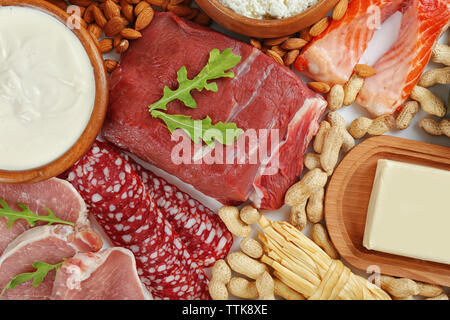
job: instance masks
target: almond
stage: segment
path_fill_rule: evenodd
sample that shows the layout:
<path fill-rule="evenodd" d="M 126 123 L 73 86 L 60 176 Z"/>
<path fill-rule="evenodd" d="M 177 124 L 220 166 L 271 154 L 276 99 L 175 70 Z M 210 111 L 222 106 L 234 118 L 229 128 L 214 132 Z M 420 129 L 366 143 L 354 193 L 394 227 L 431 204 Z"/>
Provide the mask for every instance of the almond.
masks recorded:
<path fill-rule="evenodd" d="M 154 10 L 150 7 L 146 8 L 137 16 L 137 17 L 135 25 L 135 29 L 138 31 L 140 31 L 146 28 L 151 22 L 154 16 Z"/>
<path fill-rule="evenodd" d="M 321 93 L 328 93 L 330 90 L 331 89 L 329 85 L 323 82 L 310 82 L 306 85 L 308 85 L 308 87 L 316 92 Z"/>
<path fill-rule="evenodd" d="M 255 39 L 250 39 L 250 41 L 249 41 L 252 46 L 260 50 L 261 50 L 262 47 L 261 42 Z"/>
<path fill-rule="evenodd" d="M 286 51 L 282 49 L 278 46 L 274 46 L 270 48 L 272 49 L 270 50 L 277 52 L 280 57 L 283 58 L 285 56 L 286 52 Z"/>
<path fill-rule="evenodd" d="M 197 16 L 200 12 L 201 11 L 197 8 L 191 8 L 191 13 L 185 17 L 186 19 L 191 20 L 197 17 Z"/>
<path fill-rule="evenodd" d="M 102 30 L 97 24 L 93 23 L 94 24 L 89 25 L 87 29 L 93 38 L 98 39 L 100 38 L 102 34 Z"/>
<path fill-rule="evenodd" d="M 288 50 L 300 49 L 304 47 L 308 42 L 306 40 L 299 38 L 292 38 L 288 39 L 282 43 L 281 48 Z"/>
<path fill-rule="evenodd" d="M 119 46 L 121 41 L 122 41 L 123 37 L 119 34 L 120 35 L 116 35 L 113 40 L 113 47 L 116 48 Z"/>
<path fill-rule="evenodd" d="M 187 6 L 183 5 L 175 5 L 169 4 L 167 8 L 170 12 L 172 12 L 176 15 L 182 17 L 188 16 L 191 12 L 191 8 Z"/>
<path fill-rule="evenodd" d="M 92 4 L 92 1 L 90 0 L 69 0 L 69 2 L 70 4 L 82 7 L 87 7 Z"/>
<path fill-rule="evenodd" d="M 310 30 L 311 29 L 307 28 L 300 31 L 300 38 L 304 39 L 305 41 L 310 42 L 312 40 L 312 36 L 310 34 Z"/>
<path fill-rule="evenodd" d="M 165 11 L 166 11 L 170 2 L 169 0 L 163 0 L 161 6 L 161 8 Z"/>
<path fill-rule="evenodd" d="M 104 12 L 105 17 L 109 20 L 116 16 L 120 16 L 120 7 L 117 5 L 111 0 L 107 0 L 105 3 Z"/>
<path fill-rule="evenodd" d="M 207 26 L 211 24 L 211 20 L 209 16 L 205 13 L 204 12 L 200 12 L 194 19 L 193 21 L 198 24 L 205 26 Z"/>
<path fill-rule="evenodd" d="M 170 0 L 169 3 L 169 4 L 174 5 L 178 5 L 183 3 L 188 4 L 190 3 L 185 3 L 185 0 Z"/>
<path fill-rule="evenodd" d="M 299 55 L 300 54 L 300 50 L 299 50 L 295 49 L 297 50 L 292 50 L 287 53 L 284 58 L 284 62 L 286 66 L 289 66 L 293 64 Z"/>
<path fill-rule="evenodd" d="M 368 65 L 364 64 L 359 64 L 355 66 L 355 71 L 358 76 L 364 78 L 370 77 L 376 74 L 376 70 L 372 67 Z"/>
<path fill-rule="evenodd" d="M 269 49 L 270 50 L 267 50 L 266 54 L 274 60 L 279 63 L 283 65 L 284 65 L 284 61 L 283 60 L 278 53 L 274 51 Z"/>
<path fill-rule="evenodd" d="M 100 41 L 99 42 L 99 49 L 101 53 L 106 53 L 110 52 L 113 48 L 113 40 L 109 38 L 105 38 Z"/>
<path fill-rule="evenodd" d="M 162 6 L 164 1 L 162 0 L 147 0 L 145 1 L 153 5 L 161 7 Z"/>
<path fill-rule="evenodd" d="M 129 45 L 129 41 L 125 39 L 123 39 L 116 48 L 116 52 L 120 54 L 124 52 L 128 49 Z"/>
<path fill-rule="evenodd" d="M 104 32 L 107 37 L 112 37 L 118 34 L 124 29 L 126 25 L 120 16 L 115 16 L 105 24 L 104 28 Z"/>
<path fill-rule="evenodd" d="M 118 62 L 114 60 L 108 59 L 107 58 L 104 62 L 105 67 L 108 73 L 109 73 L 113 72 L 116 68 L 118 64 Z"/>
<path fill-rule="evenodd" d="M 90 23 L 94 22 L 93 10 L 92 10 L 94 6 L 96 6 L 95 4 L 91 4 L 85 11 L 83 17 L 83 18 L 87 23 L 92 24 Z"/>
<path fill-rule="evenodd" d="M 120 4 L 122 9 L 122 12 L 123 16 L 127 19 L 129 23 L 133 23 L 135 19 L 133 6 L 125 1 L 126 0 L 120 0 Z"/>
<path fill-rule="evenodd" d="M 92 14 L 96 23 L 103 29 L 105 26 L 107 22 L 107 20 L 103 13 L 102 12 L 97 6 L 93 6 L 92 9 Z"/>
<path fill-rule="evenodd" d="M 348 6 L 348 0 L 340 0 L 333 10 L 332 16 L 333 20 L 340 20 L 344 17 L 346 12 L 347 12 Z"/>
<path fill-rule="evenodd" d="M 143 36 L 142 35 L 140 32 L 130 28 L 124 28 L 120 33 L 120 35 L 124 38 L 131 40 L 134 40 L 139 38 Z"/>
<path fill-rule="evenodd" d="M 66 11 L 66 10 L 68 6 L 63 0 L 46 0 L 49 2 L 63 10 Z"/>
<path fill-rule="evenodd" d="M 142 1 L 138 3 L 134 8 L 134 12 L 135 16 L 137 16 L 146 8 L 151 6 L 146 1 Z"/>
<path fill-rule="evenodd" d="M 309 34 L 313 37 L 319 36 L 320 34 L 326 30 L 329 24 L 330 20 L 330 18 L 328 17 L 324 17 L 315 24 L 313 25 L 309 31 Z"/>
<path fill-rule="evenodd" d="M 133 5 L 137 4 L 142 0 L 126 0 L 129 4 Z"/>
<path fill-rule="evenodd" d="M 271 46 L 276 46 L 281 44 L 289 38 L 287 37 L 281 37 L 279 38 L 269 39 L 265 39 L 263 43 L 264 46 L 273 47 Z"/>

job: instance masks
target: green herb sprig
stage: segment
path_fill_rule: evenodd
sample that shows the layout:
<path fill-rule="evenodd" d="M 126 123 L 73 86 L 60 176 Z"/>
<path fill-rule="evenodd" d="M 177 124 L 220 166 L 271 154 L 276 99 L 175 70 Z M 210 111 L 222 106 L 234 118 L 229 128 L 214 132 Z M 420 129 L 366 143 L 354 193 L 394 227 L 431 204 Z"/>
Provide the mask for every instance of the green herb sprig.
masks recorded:
<path fill-rule="evenodd" d="M 179 86 L 175 91 L 166 86 L 163 97 L 158 101 L 149 106 L 150 113 L 154 118 L 158 118 L 164 121 L 171 133 L 178 129 L 182 129 L 191 139 L 195 143 L 199 143 L 200 139 L 213 149 L 215 145 L 215 141 L 225 145 L 231 145 L 244 131 L 237 127 L 236 123 L 227 123 L 219 122 L 213 125 L 210 117 L 208 116 L 200 120 L 196 120 L 186 115 L 172 115 L 159 111 L 162 110 L 166 111 L 168 103 L 175 100 L 181 100 L 187 107 L 195 109 L 197 105 L 191 94 L 192 90 L 202 91 L 204 89 L 214 92 L 218 91 L 217 83 L 208 81 L 225 77 L 234 78 L 234 72 L 225 72 L 234 67 L 241 61 L 241 57 L 232 53 L 232 49 L 228 48 L 221 53 L 218 49 L 214 49 L 210 52 L 210 56 L 207 64 L 197 76 L 191 80 L 187 78 L 187 70 L 184 66 L 177 72 L 177 78 Z"/>
<path fill-rule="evenodd" d="M 34 262 L 32 266 L 37 270 L 29 273 L 24 273 L 17 275 L 8 282 L 5 286 L 0 294 L 1 297 L 8 289 L 15 289 L 19 285 L 25 282 L 32 280 L 33 282 L 32 284 L 35 289 L 40 286 L 47 275 L 50 271 L 59 269 L 62 266 L 63 262 L 58 263 L 53 265 L 43 262 L 36 261 L 38 262 Z"/>
<path fill-rule="evenodd" d="M 21 203 L 17 203 L 17 206 L 21 208 L 23 211 L 17 210 L 17 211 L 12 209 L 5 200 L 0 198 L 0 217 L 6 217 L 8 220 L 7 228 L 10 228 L 16 220 L 21 219 L 25 219 L 32 228 L 39 221 L 45 221 L 50 225 L 54 223 L 58 223 L 70 225 L 74 226 L 74 223 L 63 220 L 56 217 L 50 208 L 46 208 L 48 214 L 47 216 L 39 215 L 33 212 L 25 205 Z"/>
<path fill-rule="evenodd" d="M 167 85 L 164 89 L 164 95 L 160 100 L 150 105 L 150 111 L 157 110 L 167 110 L 166 107 L 169 102 L 176 100 L 180 100 L 188 107 L 193 108 L 197 108 L 197 105 L 190 92 L 195 89 L 201 91 L 204 89 L 214 92 L 218 92 L 218 87 L 216 82 L 207 82 L 209 81 L 225 77 L 234 78 L 234 73 L 225 71 L 232 68 L 241 61 L 241 57 L 232 53 L 232 49 L 228 48 L 221 53 L 218 49 L 214 49 L 210 52 L 210 56 L 207 64 L 195 78 L 191 80 L 187 78 L 187 70 L 184 65 L 177 73 L 177 78 L 179 86 L 176 90 L 171 90 Z"/>

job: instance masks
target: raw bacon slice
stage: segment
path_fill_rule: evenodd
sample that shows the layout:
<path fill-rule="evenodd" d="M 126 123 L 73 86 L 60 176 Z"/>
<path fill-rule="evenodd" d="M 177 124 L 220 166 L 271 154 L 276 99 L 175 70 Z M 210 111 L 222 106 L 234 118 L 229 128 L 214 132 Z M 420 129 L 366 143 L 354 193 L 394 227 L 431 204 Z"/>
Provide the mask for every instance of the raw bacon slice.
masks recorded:
<path fill-rule="evenodd" d="M 137 273 L 135 259 L 132 252 L 123 248 L 116 247 L 103 250 L 97 253 L 78 253 L 72 258 L 66 260 L 56 273 L 51 299 L 60 300 L 149 300 L 153 298 L 141 282 Z"/>
<path fill-rule="evenodd" d="M 0 288 L 3 289 L 6 284 L 14 277 L 19 274 L 34 271 L 32 264 L 37 261 L 45 262 L 51 264 L 56 264 L 61 262 L 65 258 L 70 258 L 78 252 L 83 252 L 98 251 L 102 246 L 102 242 L 99 236 L 92 230 L 86 231 L 82 231 L 83 235 L 75 231 L 72 226 L 58 225 L 50 226 L 41 226 L 35 227 L 24 232 L 11 242 L 3 254 L 0 258 Z M 19 285 L 14 289 L 5 291 L 4 295 L 0 297 L 0 299 L 21 300 L 40 300 L 49 299 L 52 292 L 53 284 L 55 274 L 52 270 L 46 277 L 41 285 L 34 289 L 30 280 Z M 89 233 L 88 237 L 85 233 Z"/>
<path fill-rule="evenodd" d="M 217 260 L 222 259 L 227 255 L 233 243 L 233 237 L 224 224 L 216 214 L 185 193 L 162 178 L 157 176 L 150 171 L 145 169 L 132 159 L 125 152 L 120 154 L 131 164 L 133 169 L 140 177 L 150 196 L 154 200 L 166 219 L 171 223 L 193 257 L 198 265 L 202 267 L 211 267 Z"/>
<path fill-rule="evenodd" d="M 429 61 L 433 47 L 445 27 L 450 23 L 450 2 L 446 0 L 409 0 L 406 4 L 403 14 L 401 27 L 397 43 L 385 55 L 378 60 L 374 67 L 377 72 L 375 76 L 366 79 L 365 83 L 356 101 L 368 110 L 372 115 L 377 116 L 385 114 L 392 114 L 405 101 L 420 78 Z"/>
<path fill-rule="evenodd" d="M 352 74 L 355 66 L 359 61 L 365 51 L 377 28 L 377 19 L 381 23 L 383 22 L 399 9 L 404 0 L 351 0 L 347 12 L 343 19 L 336 21 L 332 21 L 326 31 L 314 39 L 302 52 L 295 64 L 294 68 L 315 80 L 325 82 L 329 84 L 345 84 Z"/>
<path fill-rule="evenodd" d="M 75 223 L 78 229 L 84 226 L 89 226 L 89 222 L 87 218 L 87 211 L 85 202 L 71 184 L 64 180 L 53 178 L 45 181 L 33 184 L 24 184 L 20 185 L 8 184 L 0 184 L 0 198 L 5 200 L 12 209 L 18 210 L 17 203 L 22 203 L 28 206 L 30 210 L 40 215 L 48 215 L 46 208 L 51 209 L 56 216 L 63 220 Z M 7 245 L 23 232 L 30 228 L 29 224 L 23 220 L 18 220 L 8 229 L 6 229 L 8 219 L 5 217 L 0 217 L 0 256 L 6 248 Z"/>
<path fill-rule="evenodd" d="M 188 300 L 208 298 L 207 278 L 203 270 L 199 268 L 170 223 L 164 217 L 155 203 L 149 196 L 137 173 L 133 170 L 130 164 L 107 144 L 97 141 L 79 162 L 69 172 L 68 179 L 80 193 L 103 228 L 114 244 L 132 250 L 136 257 L 139 276 L 155 296 L 164 299 L 184 299 Z"/>

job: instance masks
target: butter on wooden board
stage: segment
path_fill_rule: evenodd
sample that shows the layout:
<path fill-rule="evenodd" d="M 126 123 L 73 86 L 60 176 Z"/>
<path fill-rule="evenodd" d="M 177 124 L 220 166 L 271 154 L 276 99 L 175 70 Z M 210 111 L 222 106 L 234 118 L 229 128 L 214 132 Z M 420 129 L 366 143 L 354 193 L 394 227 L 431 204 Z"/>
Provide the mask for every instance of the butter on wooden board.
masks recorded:
<path fill-rule="evenodd" d="M 381 159 L 378 163 L 369 205 L 363 242 L 364 247 L 368 249 L 403 256 L 447 264 L 450 264 L 450 171 L 429 167 Z"/>

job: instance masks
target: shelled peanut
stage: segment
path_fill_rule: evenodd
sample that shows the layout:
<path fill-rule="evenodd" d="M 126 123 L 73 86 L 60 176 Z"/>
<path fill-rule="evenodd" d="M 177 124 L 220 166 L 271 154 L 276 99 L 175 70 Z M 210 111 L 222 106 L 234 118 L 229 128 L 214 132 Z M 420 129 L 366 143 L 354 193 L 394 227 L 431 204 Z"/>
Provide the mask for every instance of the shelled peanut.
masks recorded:
<path fill-rule="evenodd" d="M 96 1 L 92 0 L 68 0 L 68 4 L 80 7 L 79 18 L 82 26 L 86 28 L 96 42 L 101 53 L 108 53 L 114 50 L 120 54 L 127 50 L 131 41 L 142 37 L 141 31 L 148 27 L 152 21 L 154 16 L 154 10 L 153 6 L 159 8 L 164 11 L 170 11 L 177 15 L 193 21 L 202 25 L 209 25 L 212 21 L 205 13 L 196 8 L 191 8 L 192 1 L 188 0 L 103 0 Z M 110 74 L 117 66 L 117 61 L 109 59 L 105 61 L 105 68 Z M 62 0 L 48 0 L 48 1 L 66 11 L 69 5 Z M 100 40 L 103 34 L 105 38 Z"/>
<path fill-rule="evenodd" d="M 428 88 L 438 84 L 447 85 L 445 84 L 450 84 L 450 46 L 442 44 L 436 44 L 432 52 L 431 61 L 437 63 L 446 65 L 446 67 L 431 69 L 423 74 L 418 84 L 413 89 L 410 98 L 418 102 L 424 111 L 429 114 L 441 118 L 447 114 L 447 109 L 443 101 L 430 90 Z M 426 117 L 420 120 L 419 125 L 425 132 L 431 135 L 438 136 L 444 135 L 450 137 L 450 119 L 442 119 L 438 121 L 430 117 Z"/>
<path fill-rule="evenodd" d="M 365 118 L 367 117 L 361 117 L 354 120 L 350 125 L 348 129 L 349 133 L 351 134 L 353 138 L 357 139 L 361 139 L 367 134 L 374 136 L 382 135 L 387 132 L 391 129 L 395 127 L 396 123 L 394 118 L 390 115 L 385 115 L 379 117 L 375 119 Z"/>
<path fill-rule="evenodd" d="M 427 133 L 434 136 L 439 136 L 444 135 L 450 138 L 450 119 L 444 119 L 439 122 L 430 117 L 426 117 L 422 119 L 421 119 L 419 123 L 419 126 Z"/>
<path fill-rule="evenodd" d="M 307 214 L 307 203 L 314 194 L 321 191 L 327 183 L 328 175 L 320 169 L 316 168 L 307 172 L 301 180 L 288 189 L 285 196 L 285 203 L 291 207 L 291 210 L 289 219 L 291 224 L 301 230 L 303 230 L 306 226 L 308 216 L 312 216 L 312 214 Z M 321 219 L 323 212 L 315 213 L 316 219 Z M 323 197 L 322 199 L 321 198 L 323 204 Z"/>
<path fill-rule="evenodd" d="M 420 282 L 405 278 L 396 278 L 389 276 L 383 275 L 380 279 L 381 288 L 387 292 L 393 299 L 398 300 L 409 300 L 416 296 L 425 298 L 433 300 L 438 299 L 448 300 L 448 296 L 443 293 L 443 288 L 437 285 Z"/>
<path fill-rule="evenodd" d="M 330 239 L 327 231 L 324 226 L 318 223 L 317 223 L 313 225 L 312 232 L 312 238 L 315 243 L 320 247 L 333 259 L 339 259 L 339 255 L 335 248 Z"/>

